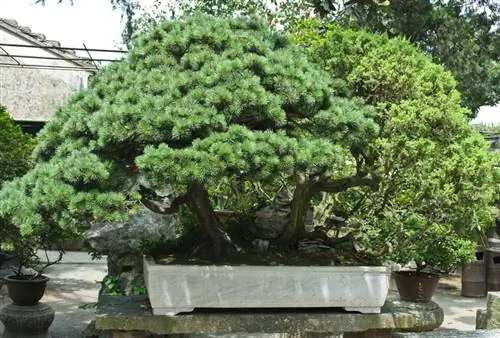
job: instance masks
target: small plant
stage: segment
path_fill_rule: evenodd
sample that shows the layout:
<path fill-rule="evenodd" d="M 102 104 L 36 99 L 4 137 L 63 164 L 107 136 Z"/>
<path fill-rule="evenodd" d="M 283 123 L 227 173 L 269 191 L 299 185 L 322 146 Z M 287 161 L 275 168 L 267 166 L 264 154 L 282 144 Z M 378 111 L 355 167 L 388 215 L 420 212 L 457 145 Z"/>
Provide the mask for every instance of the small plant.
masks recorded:
<path fill-rule="evenodd" d="M 13 273 L 14 279 L 29 280 L 37 279 L 50 266 L 56 264 L 61 261 L 64 253 L 62 249 L 58 251 L 58 256 L 54 259 L 49 257 L 47 243 L 49 243 L 48 239 L 42 236 L 28 235 L 23 236 L 20 232 L 18 227 L 0 219 L 0 224 L 1 228 L 0 237 L 2 240 L 1 247 L 2 251 L 10 253 L 10 260 L 16 263 L 11 266 Z M 55 238 L 52 244 L 57 243 Z M 43 259 L 41 255 L 45 256 Z"/>
<path fill-rule="evenodd" d="M 120 283 L 120 279 L 118 276 L 108 275 L 101 281 L 102 293 L 111 296 L 121 296 L 126 295 L 126 292 L 121 288 Z M 137 296 L 138 295 L 147 295 L 146 286 L 142 283 L 131 286 L 131 290 L 129 295 Z"/>
<path fill-rule="evenodd" d="M 141 285 L 135 285 L 133 286 L 131 291 L 131 295 L 136 295 L 138 296 L 147 295 L 147 290 L 145 285 L 143 284 L 139 284 Z"/>
<path fill-rule="evenodd" d="M 103 291 L 103 293 L 112 296 L 118 296 L 123 295 L 123 291 L 120 289 L 119 284 L 119 277 L 110 275 L 108 275 L 102 280 L 101 284 Z"/>
<path fill-rule="evenodd" d="M 59 263 L 63 256 L 64 252 L 61 250 L 58 251 L 58 256 L 53 260 L 49 258 L 48 251 L 45 249 L 41 249 L 37 246 L 32 246 L 34 240 L 27 245 L 19 246 L 15 250 L 16 256 L 18 260 L 17 262 L 17 266 L 13 267 L 14 277 L 15 279 L 26 280 L 32 280 L 36 279 L 43 274 L 46 269 L 50 266 Z M 45 259 L 40 258 L 39 253 L 45 253 Z"/>

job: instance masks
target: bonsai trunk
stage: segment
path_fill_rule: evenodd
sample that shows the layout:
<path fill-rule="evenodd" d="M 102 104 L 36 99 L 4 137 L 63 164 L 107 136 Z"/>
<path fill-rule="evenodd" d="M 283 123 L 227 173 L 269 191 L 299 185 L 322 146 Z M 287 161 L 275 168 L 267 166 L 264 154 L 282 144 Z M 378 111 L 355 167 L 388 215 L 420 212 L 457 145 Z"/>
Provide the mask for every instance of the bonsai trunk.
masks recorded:
<path fill-rule="evenodd" d="M 305 233 L 305 221 L 310 202 L 311 199 L 314 193 L 313 189 L 313 185 L 305 174 L 298 174 L 296 186 L 291 204 L 290 219 L 285 229 L 277 241 L 284 243 L 291 242 L 298 239 L 299 237 Z"/>
<path fill-rule="evenodd" d="M 190 184 L 186 196 L 186 202 L 192 212 L 195 214 L 202 229 L 208 237 L 211 243 L 213 250 L 214 261 L 220 261 L 223 257 L 223 255 L 229 255 L 235 251 L 229 236 L 223 229 L 211 205 L 207 191 L 202 184 L 196 182 Z"/>

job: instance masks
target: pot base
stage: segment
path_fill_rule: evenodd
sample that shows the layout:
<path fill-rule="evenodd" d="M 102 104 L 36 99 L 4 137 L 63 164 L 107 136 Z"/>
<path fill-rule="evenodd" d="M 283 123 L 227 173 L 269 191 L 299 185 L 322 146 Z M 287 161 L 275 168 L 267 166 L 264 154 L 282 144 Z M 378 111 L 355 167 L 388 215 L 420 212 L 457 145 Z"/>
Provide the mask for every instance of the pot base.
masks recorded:
<path fill-rule="evenodd" d="M 55 311 L 48 305 L 44 303 L 39 303 L 33 306 L 21 306 L 13 304 L 7 305 L 0 309 L 0 321 L 5 325 L 5 330 L 2 337 L 7 338 L 21 337 L 40 338 L 44 338 L 49 337 L 48 330 L 54 319 Z"/>

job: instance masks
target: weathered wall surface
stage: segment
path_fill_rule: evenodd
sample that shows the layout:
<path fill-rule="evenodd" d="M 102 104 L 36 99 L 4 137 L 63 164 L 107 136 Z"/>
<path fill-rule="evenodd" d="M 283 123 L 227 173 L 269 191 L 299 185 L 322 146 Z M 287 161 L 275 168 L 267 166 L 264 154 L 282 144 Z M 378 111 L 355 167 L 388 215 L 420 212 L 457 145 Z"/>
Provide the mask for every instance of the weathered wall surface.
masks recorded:
<path fill-rule="evenodd" d="M 90 71 L 80 70 L 36 69 L 8 67 L 4 64 L 18 65 L 15 61 L 8 57 L 0 55 L 0 104 L 6 107 L 15 120 L 30 121 L 46 121 L 53 115 L 57 108 L 62 104 L 76 91 L 86 88 Z M 55 55 L 45 50 L 37 48 L 11 47 L 4 47 L 10 55 L 22 55 L 55 57 Z M 69 61 L 59 60 L 32 59 L 15 57 L 21 64 L 34 64 L 69 67 L 77 66 Z M 30 41 L 5 29 L 0 26 L 0 43 L 21 44 L 30 44 Z M 0 48 L 0 54 L 5 54 Z"/>

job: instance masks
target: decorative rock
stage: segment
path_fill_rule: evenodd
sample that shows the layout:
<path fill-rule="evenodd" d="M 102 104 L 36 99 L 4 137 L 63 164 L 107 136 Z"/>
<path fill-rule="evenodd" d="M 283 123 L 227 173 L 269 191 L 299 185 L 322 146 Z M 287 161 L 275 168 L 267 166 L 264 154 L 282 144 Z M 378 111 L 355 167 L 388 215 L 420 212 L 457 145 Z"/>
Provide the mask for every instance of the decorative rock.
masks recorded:
<path fill-rule="evenodd" d="M 255 231 L 258 237 L 265 239 L 275 239 L 279 237 L 284 230 L 288 222 L 290 214 L 290 209 L 286 208 L 279 208 L 272 206 L 267 206 L 257 211 L 254 215 L 255 217 Z"/>
<path fill-rule="evenodd" d="M 127 221 L 120 223 L 98 223 L 85 233 L 86 242 L 96 251 L 102 254 L 107 254 L 112 253 L 116 254 L 123 253 L 140 252 L 143 245 L 156 241 L 160 242 L 165 240 L 177 238 L 181 228 L 178 216 L 177 214 L 168 215 L 156 213 L 144 207 L 132 215 Z"/>
<path fill-rule="evenodd" d="M 489 330 L 494 329 L 500 329 L 500 292 L 488 292 L 487 299 L 487 307 L 485 312 L 481 312 L 476 320 L 476 329 L 485 329 Z"/>
<path fill-rule="evenodd" d="M 253 248 L 257 250 L 259 252 L 264 252 L 268 250 L 270 242 L 267 240 L 258 239 L 254 239 L 252 242 L 252 244 Z"/>
<path fill-rule="evenodd" d="M 39 303 L 33 306 L 22 306 L 11 304 L 4 306 L 0 311 L 0 321 L 5 325 L 4 338 L 25 337 L 48 338 L 48 330 L 54 319 L 55 312 L 50 306 L 44 303 Z"/>
<path fill-rule="evenodd" d="M 128 294 L 133 286 L 139 284 L 143 284 L 142 261 L 142 255 L 141 250 L 144 245 L 149 245 L 177 237 L 181 229 L 178 214 L 173 214 L 169 215 L 156 213 L 144 207 L 130 217 L 127 221 L 120 223 L 98 223 L 85 233 L 86 241 L 95 251 L 108 256 L 108 274 L 119 277 L 119 287 Z"/>
<path fill-rule="evenodd" d="M 324 244 L 324 243 L 325 242 L 320 239 L 307 239 L 299 241 L 298 246 L 298 250 L 301 251 L 309 253 L 314 252 L 329 251 L 333 249 L 329 246 Z"/>
<path fill-rule="evenodd" d="M 133 287 L 144 283 L 143 266 L 143 260 L 142 255 L 134 253 L 108 253 L 107 259 L 108 271 L 108 275 L 115 276 L 119 279 L 118 285 L 120 289 L 126 293 L 124 294 L 130 294 Z"/>

